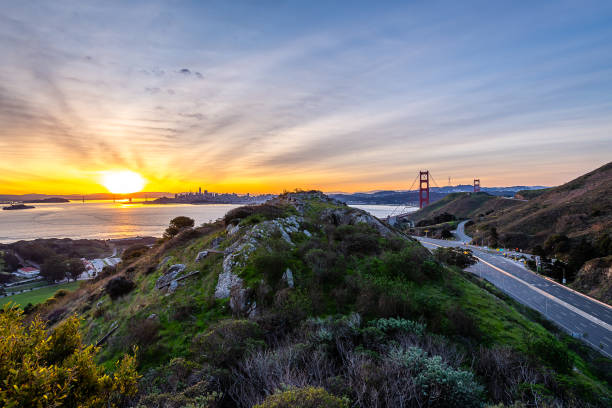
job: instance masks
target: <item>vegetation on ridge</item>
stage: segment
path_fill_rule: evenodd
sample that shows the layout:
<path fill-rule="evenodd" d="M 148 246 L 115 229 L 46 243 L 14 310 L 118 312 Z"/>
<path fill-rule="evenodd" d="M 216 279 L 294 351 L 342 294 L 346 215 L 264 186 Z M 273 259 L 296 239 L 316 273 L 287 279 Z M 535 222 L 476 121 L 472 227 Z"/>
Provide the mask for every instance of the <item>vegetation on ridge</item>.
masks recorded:
<path fill-rule="evenodd" d="M 139 347 L 139 391 L 132 401 L 124 401 L 126 406 L 157 407 L 308 407 L 453 406 L 478 407 L 488 404 L 537 404 L 541 406 L 608 406 L 610 402 L 610 362 L 554 329 L 550 323 L 450 263 L 470 263 L 468 254 L 440 253 L 436 259 L 425 248 L 362 211 L 351 208 L 318 192 L 287 193 L 261 206 L 248 207 L 228 213 L 224 220 L 194 228 L 186 227 L 146 251 L 135 251 L 115 269 L 109 269 L 76 291 L 31 311 L 58 327 L 75 312 L 82 318 L 81 330 L 86 344 L 101 344 L 97 362 L 110 371 L 135 344 Z M 120 277 L 134 283 L 130 290 L 111 297 L 108 283 Z"/>

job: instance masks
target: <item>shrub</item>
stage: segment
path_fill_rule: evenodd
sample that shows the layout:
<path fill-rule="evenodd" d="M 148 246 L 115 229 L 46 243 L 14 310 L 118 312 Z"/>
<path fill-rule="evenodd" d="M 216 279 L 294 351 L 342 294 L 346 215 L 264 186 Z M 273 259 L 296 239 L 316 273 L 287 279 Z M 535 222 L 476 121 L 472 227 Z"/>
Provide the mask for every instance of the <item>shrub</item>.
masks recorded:
<path fill-rule="evenodd" d="M 546 376 L 534 368 L 523 355 L 507 347 L 498 347 L 491 349 L 485 348 L 481 346 L 476 358 L 475 367 L 475 372 L 484 380 L 489 395 L 494 402 L 502 402 L 508 404 L 512 403 L 516 399 L 520 397 L 522 387 L 545 383 L 548 381 Z"/>
<path fill-rule="evenodd" d="M 381 274 L 386 277 L 404 279 L 418 282 L 422 282 L 424 278 L 421 272 L 421 265 L 423 260 L 414 248 L 410 246 L 403 249 L 399 252 L 395 253 L 387 252 L 382 256 L 380 266 L 373 268 L 373 265 L 367 269 L 374 270 L 378 270 L 378 274 Z"/>
<path fill-rule="evenodd" d="M 133 356 L 125 356 L 117 363 L 115 373 L 111 376 L 105 374 L 103 368 L 97 365 L 94 360 L 96 349 L 83 344 L 79 330 L 80 322 L 76 316 L 69 318 L 54 330 L 49 337 L 44 323 L 37 316 L 28 324 L 24 323 L 23 314 L 19 309 L 8 304 L 0 315 L 0 379 L 0 406 L 13 407 L 85 407 L 100 408 L 122 404 L 125 398 L 136 394 L 139 376 L 135 369 L 136 362 Z"/>
<path fill-rule="evenodd" d="M 132 245 L 125 249 L 121 256 L 122 262 L 129 262 L 136 259 L 140 257 L 144 254 L 149 250 L 148 246 L 140 244 L 135 244 L 137 245 Z"/>
<path fill-rule="evenodd" d="M 278 392 L 266 398 L 262 404 L 255 405 L 253 408 L 349 408 L 349 401 L 345 398 L 339 398 L 330 394 L 324 389 L 320 387 L 305 387 L 303 388 L 293 388 L 282 392 Z"/>
<path fill-rule="evenodd" d="M 387 406 L 443 407 L 481 407 L 483 387 L 477 383 L 472 372 L 455 369 L 444 362 L 440 356 L 430 356 L 419 347 L 397 347 L 388 350 L 376 360 L 364 354 L 352 353 L 345 357 L 349 369 L 347 379 L 352 399 L 356 406 L 373 407 Z"/>
<path fill-rule="evenodd" d="M 61 298 L 65 296 L 69 293 L 69 291 L 65 289 L 59 289 L 54 293 L 53 297 L 57 298 Z"/>
<path fill-rule="evenodd" d="M 67 309 L 65 308 L 57 308 L 49 313 L 46 319 L 49 324 L 54 324 L 60 321 L 63 316 L 67 311 Z"/>
<path fill-rule="evenodd" d="M 531 338 L 528 344 L 528 348 L 531 355 L 539 359 L 544 363 L 561 373 L 566 373 L 570 372 L 573 366 L 573 361 L 566 346 L 559 341 L 552 337 L 542 337 L 540 338 Z"/>
<path fill-rule="evenodd" d="M 340 247 L 345 254 L 349 255 L 353 254 L 358 255 L 370 255 L 380 253 L 380 244 L 378 238 L 380 234 L 373 228 L 366 224 L 358 224 L 356 225 L 342 225 L 335 229 L 333 234 L 335 240 L 340 241 Z"/>
<path fill-rule="evenodd" d="M 157 318 L 147 318 L 143 319 L 133 318 L 128 321 L 127 329 L 128 327 L 128 334 L 127 338 L 130 345 L 135 344 L 142 347 L 146 347 L 155 343 L 159 337 L 159 331 L 161 326 Z"/>
<path fill-rule="evenodd" d="M 231 210 L 227 212 L 223 219 L 226 226 L 232 223 L 237 224 L 241 220 L 250 216 L 252 221 L 267 219 L 268 220 L 281 217 L 285 214 L 285 208 L 275 205 L 264 203 L 264 204 L 239 207 Z"/>
<path fill-rule="evenodd" d="M 330 249 L 326 250 L 315 248 L 308 251 L 304 257 L 305 262 L 312 270 L 316 279 L 323 283 L 333 283 L 338 281 L 342 277 L 342 273 L 336 273 L 336 265 L 338 261 L 338 256 L 336 252 Z"/>
<path fill-rule="evenodd" d="M 456 306 L 457 307 L 451 307 L 447 312 L 447 316 L 452 333 L 468 338 L 477 339 L 481 338 L 482 334 L 475 320 L 460 307 Z"/>
<path fill-rule="evenodd" d="M 261 345 L 262 334 L 257 324 L 247 320 L 228 319 L 219 322 L 211 327 L 209 331 L 200 334 L 195 337 L 192 344 L 192 351 L 201 359 L 212 363 L 216 365 L 231 366 L 237 362 L 247 350 L 256 348 Z"/>
<path fill-rule="evenodd" d="M 411 333 L 418 335 L 423 335 L 426 329 L 426 325 L 424 324 L 401 318 L 381 318 L 370 321 L 368 325 L 376 328 L 387 334 L 400 332 Z"/>
<path fill-rule="evenodd" d="M 179 216 L 174 218 L 170 221 L 169 226 L 164 233 L 164 237 L 171 238 L 175 236 L 180 232 L 186 229 L 194 227 L 195 221 L 188 217 L 183 216 Z"/>
<path fill-rule="evenodd" d="M 109 280 L 105 287 L 106 291 L 113 300 L 130 292 L 135 288 L 135 284 L 127 278 L 123 276 L 119 276 Z"/>
<path fill-rule="evenodd" d="M 267 282 L 274 286 L 280 281 L 287 267 L 287 262 L 286 257 L 283 253 L 276 252 L 261 254 L 259 254 L 253 257 L 253 264 L 257 273 L 263 275 Z"/>
<path fill-rule="evenodd" d="M 436 249 L 433 253 L 435 259 L 448 265 L 452 265 L 457 266 L 463 269 L 471 265 L 475 264 L 478 260 L 474 257 L 472 253 L 469 249 L 457 248 L 448 247 L 448 248 L 441 247 Z"/>

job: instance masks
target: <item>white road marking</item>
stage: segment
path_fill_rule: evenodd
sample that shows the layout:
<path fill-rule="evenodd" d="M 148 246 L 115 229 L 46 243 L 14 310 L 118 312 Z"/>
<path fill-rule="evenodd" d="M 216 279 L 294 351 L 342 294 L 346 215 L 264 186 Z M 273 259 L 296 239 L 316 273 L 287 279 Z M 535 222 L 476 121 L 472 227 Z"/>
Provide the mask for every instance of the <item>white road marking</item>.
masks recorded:
<path fill-rule="evenodd" d="M 476 256 L 476 258 L 481 260 L 482 262 L 504 274 L 512 278 L 551 300 L 563 306 L 577 314 L 598 325 L 604 328 L 609 331 L 612 331 L 612 325 L 609 324 L 589 314 L 558 298 L 519 278 L 503 270 Z"/>

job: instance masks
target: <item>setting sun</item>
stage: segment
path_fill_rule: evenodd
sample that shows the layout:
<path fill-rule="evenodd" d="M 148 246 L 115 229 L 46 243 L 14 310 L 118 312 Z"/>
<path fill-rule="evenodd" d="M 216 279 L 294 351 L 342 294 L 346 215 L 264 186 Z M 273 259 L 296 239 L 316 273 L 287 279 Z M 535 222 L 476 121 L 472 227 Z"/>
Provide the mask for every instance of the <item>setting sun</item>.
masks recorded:
<path fill-rule="evenodd" d="M 109 171 L 102 174 L 102 184 L 107 188 L 109 192 L 116 194 L 127 194 L 140 191 L 144 188 L 146 181 L 140 174 L 130 171 Z"/>

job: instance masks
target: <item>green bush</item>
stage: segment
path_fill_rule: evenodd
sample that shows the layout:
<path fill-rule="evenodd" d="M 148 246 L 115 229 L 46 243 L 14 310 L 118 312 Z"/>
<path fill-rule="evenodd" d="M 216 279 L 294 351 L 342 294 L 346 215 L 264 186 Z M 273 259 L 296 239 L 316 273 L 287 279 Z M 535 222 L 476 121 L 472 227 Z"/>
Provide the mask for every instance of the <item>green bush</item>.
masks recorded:
<path fill-rule="evenodd" d="M 57 298 L 61 298 L 65 296 L 69 293 L 69 291 L 65 289 L 59 289 L 54 293 L 53 297 Z"/>
<path fill-rule="evenodd" d="M 263 275 L 266 281 L 272 285 L 276 285 L 281 279 L 283 274 L 286 270 L 287 266 L 287 258 L 285 254 L 278 252 L 259 254 L 253 257 L 253 264 L 258 275 L 258 276 Z"/>
<path fill-rule="evenodd" d="M 195 337 L 192 343 L 192 352 L 200 359 L 221 366 L 230 366 L 240 359 L 244 353 L 248 350 L 256 348 L 263 344 L 261 331 L 257 324 L 247 320 L 228 319 L 219 322 L 213 326 L 209 331 L 200 334 Z"/>
<path fill-rule="evenodd" d="M 441 247 L 436 249 L 433 253 L 435 259 L 448 265 L 452 265 L 457 266 L 463 269 L 471 265 L 475 264 L 477 260 L 469 249 L 457 248 L 447 248 Z"/>
<path fill-rule="evenodd" d="M 429 357 L 427 353 L 418 347 L 412 347 L 407 350 L 398 349 L 390 352 L 390 358 L 408 368 L 416 386 L 420 393 L 423 400 L 419 406 L 464 407 L 480 407 L 484 389 L 475 379 L 472 372 L 455 369 L 447 365 L 440 356 Z"/>
<path fill-rule="evenodd" d="M 148 252 L 149 248 L 148 246 L 139 244 L 132 245 L 125 249 L 121 255 L 122 262 L 129 262 L 134 260 L 140 257 L 147 252 Z"/>
<path fill-rule="evenodd" d="M 539 359 L 545 364 L 551 367 L 561 373 L 569 373 L 573 366 L 573 361 L 566 346 L 559 341 L 552 337 L 542 337 L 540 338 L 533 338 L 530 340 L 528 345 L 530 354 Z"/>
<path fill-rule="evenodd" d="M 349 401 L 345 398 L 339 398 L 330 394 L 324 389 L 320 387 L 306 387 L 304 388 L 295 388 L 285 391 L 276 393 L 266 398 L 262 404 L 255 405 L 253 408 L 349 408 Z"/>
<path fill-rule="evenodd" d="M 0 407 L 86 407 L 97 408 L 122 406 L 127 397 L 133 396 L 137 393 L 138 381 L 140 377 L 136 371 L 136 362 L 134 357 L 125 355 L 117 364 L 113 376 L 106 375 L 103 368 L 95 363 L 94 359 L 97 349 L 83 344 L 79 330 L 80 322 L 76 316 L 70 317 L 49 333 L 45 324 L 38 316 L 26 324 L 22 311 L 8 303 L 0 313 L 0 393 Z"/>
<path fill-rule="evenodd" d="M 338 241 L 340 249 L 347 255 L 372 255 L 380 252 L 380 244 L 379 240 L 380 234 L 369 225 L 361 223 L 356 225 L 342 225 L 336 228 L 333 232 L 333 236 L 336 241 Z"/>
<path fill-rule="evenodd" d="M 398 332 L 412 333 L 418 335 L 423 335 L 426 329 L 426 325 L 424 324 L 401 318 L 379 318 L 381 319 L 376 319 L 369 322 L 369 326 L 374 327 L 378 329 L 387 334 L 391 333 Z"/>
<path fill-rule="evenodd" d="M 272 220 L 270 219 L 279 218 L 285 215 L 287 209 L 285 207 L 264 203 L 266 204 L 244 206 L 233 209 L 226 213 L 223 219 L 226 226 L 232 223 L 237 224 L 241 220 L 253 216 L 250 221 Z"/>

